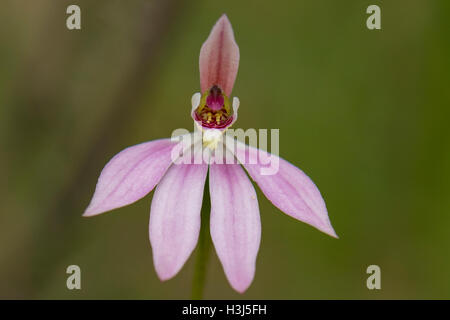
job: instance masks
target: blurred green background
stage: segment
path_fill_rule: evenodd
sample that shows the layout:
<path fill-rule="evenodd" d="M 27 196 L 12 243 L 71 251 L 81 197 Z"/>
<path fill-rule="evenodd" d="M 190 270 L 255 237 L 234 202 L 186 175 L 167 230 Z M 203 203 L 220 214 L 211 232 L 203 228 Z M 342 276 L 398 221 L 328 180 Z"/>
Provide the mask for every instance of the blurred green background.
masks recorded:
<path fill-rule="evenodd" d="M 0 298 L 65 299 L 144 299 L 189 298 L 196 251 L 175 279 L 161 284 L 154 271 L 148 237 L 148 219 L 152 194 L 134 204 L 94 218 L 80 217 L 91 198 L 99 173 L 108 160 L 125 147 L 149 140 L 170 136 L 174 128 L 192 128 L 190 96 L 199 90 L 198 53 L 214 22 L 225 12 L 231 20 L 241 52 L 240 67 L 233 94 L 242 100 L 237 128 L 280 128 L 280 155 L 301 168 L 316 182 L 326 201 L 331 220 L 340 240 L 334 239 L 280 212 L 258 191 L 262 223 L 262 239 L 254 282 L 243 296 L 231 290 L 213 249 L 209 260 L 205 298 L 300 299 L 377 299 L 450 298 L 450 111 L 450 80 L 449 1 L 339 1 L 325 0 L 273 1 L 77 0 L 1 0 L 0 19 Z M 66 266 L 77 263 L 82 269 L 82 290 L 69 291 L 66 287 Z M 66 8 L 70 3 L 81 6 L 82 30 L 70 32 L 66 27 Z M 366 8 L 373 3 L 381 6 L 382 31 L 366 29 Z M 381 267 L 382 290 L 368 291 L 366 268 L 373 263 Z"/>

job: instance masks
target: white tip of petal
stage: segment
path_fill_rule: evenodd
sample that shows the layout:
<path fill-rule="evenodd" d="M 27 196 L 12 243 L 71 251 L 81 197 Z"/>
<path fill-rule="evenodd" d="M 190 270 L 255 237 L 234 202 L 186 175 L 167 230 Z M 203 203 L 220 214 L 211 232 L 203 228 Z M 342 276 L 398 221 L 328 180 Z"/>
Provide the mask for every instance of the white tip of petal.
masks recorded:
<path fill-rule="evenodd" d="M 240 104 L 240 101 L 238 97 L 233 97 L 233 99 L 232 106 L 234 111 L 237 112 L 238 109 Z"/>
<path fill-rule="evenodd" d="M 201 93 L 197 93 L 199 92 L 195 93 L 194 93 L 191 99 L 192 110 L 191 113 L 199 106 L 201 99 Z"/>

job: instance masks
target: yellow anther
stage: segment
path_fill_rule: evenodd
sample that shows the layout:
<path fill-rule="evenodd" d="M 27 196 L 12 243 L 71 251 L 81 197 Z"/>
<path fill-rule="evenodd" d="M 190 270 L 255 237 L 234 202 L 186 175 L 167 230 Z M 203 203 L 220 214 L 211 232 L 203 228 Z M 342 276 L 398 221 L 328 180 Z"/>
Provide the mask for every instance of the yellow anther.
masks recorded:
<path fill-rule="evenodd" d="M 223 93 L 224 100 L 224 104 L 223 108 L 224 108 L 226 114 L 230 114 L 231 109 L 230 107 L 230 103 L 228 97 L 224 94 Z"/>
<path fill-rule="evenodd" d="M 206 94 L 207 93 L 203 94 L 201 98 L 200 103 L 197 109 L 197 112 L 199 115 L 204 108 L 206 104 L 206 100 L 207 96 Z"/>

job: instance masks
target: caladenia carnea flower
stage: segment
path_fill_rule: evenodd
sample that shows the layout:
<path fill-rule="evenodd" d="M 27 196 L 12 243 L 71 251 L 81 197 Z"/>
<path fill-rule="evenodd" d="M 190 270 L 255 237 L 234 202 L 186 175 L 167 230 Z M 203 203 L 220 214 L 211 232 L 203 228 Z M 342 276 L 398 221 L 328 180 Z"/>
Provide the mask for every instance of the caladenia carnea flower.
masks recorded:
<path fill-rule="evenodd" d="M 112 158 L 101 172 L 93 198 L 83 216 L 92 216 L 130 204 L 144 197 L 156 186 L 151 206 L 149 232 L 156 272 L 161 280 L 168 280 L 178 273 L 196 247 L 199 236 L 202 204 L 206 178 L 209 168 L 209 190 L 211 202 L 210 231 L 213 243 L 228 280 L 235 290 L 242 293 L 248 288 L 254 278 L 257 253 L 259 249 L 261 230 L 259 209 L 255 190 L 244 169 L 271 202 L 283 212 L 332 236 L 337 237 L 331 225 L 323 198 L 314 183 L 299 168 L 276 156 L 246 145 L 231 138 L 225 132 L 236 121 L 239 102 L 237 98 L 230 99 L 239 64 L 239 49 L 235 41 L 231 24 L 224 14 L 216 23 L 200 51 L 200 73 L 201 93 L 193 94 L 191 114 L 200 137 L 200 146 L 195 139 L 190 140 L 210 161 L 176 161 L 182 158 L 186 160 L 185 144 L 180 148 L 180 141 L 172 139 L 163 139 L 142 143 L 125 149 Z M 278 166 L 274 172 L 264 172 L 268 157 L 276 158 Z M 230 155 L 235 161 L 222 161 Z"/>

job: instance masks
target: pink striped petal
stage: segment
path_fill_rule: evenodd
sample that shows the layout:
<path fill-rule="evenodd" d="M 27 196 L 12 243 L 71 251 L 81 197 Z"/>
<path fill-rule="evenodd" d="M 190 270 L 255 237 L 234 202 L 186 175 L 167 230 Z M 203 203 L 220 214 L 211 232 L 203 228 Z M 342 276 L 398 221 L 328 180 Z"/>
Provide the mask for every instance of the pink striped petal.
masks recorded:
<path fill-rule="evenodd" d="M 267 198 L 280 210 L 294 218 L 311 225 L 323 232 L 333 237 L 337 237 L 329 219 L 325 203 L 318 189 L 311 179 L 298 168 L 285 160 L 262 150 L 251 147 L 237 141 L 237 149 L 235 154 L 238 159 L 244 166 L 252 178 L 258 185 Z M 278 163 L 278 169 L 275 164 L 270 171 L 269 157 L 273 158 L 273 164 Z"/>
<path fill-rule="evenodd" d="M 242 293 L 248 288 L 254 278 L 256 258 L 260 243 L 261 229 L 259 209 L 255 191 L 252 184 L 239 164 L 222 165 L 218 164 L 210 164 L 210 185 L 211 207 L 210 227 L 212 239 L 217 253 L 222 264 L 228 280 L 235 290 Z"/>
<path fill-rule="evenodd" d="M 202 46 L 200 53 L 199 63 L 200 67 L 200 80 L 202 93 L 210 89 L 214 85 L 218 85 L 229 97 L 232 91 L 237 73 L 239 62 L 239 49 L 235 41 L 232 27 L 225 13 L 216 23 L 207 39 Z"/>
<path fill-rule="evenodd" d="M 197 244 L 200 227 L 200 217 L 205 181 L 208 168 L 207 164 L 179 164 L 171 167 L 156 188 L 151 207 L 149 230 L 150 240 L 153 252 L 153 259 L 156 271 L 161 280 L 168 280 L 177 274 L 187 260 Z"/>
<path fill-rule="evenodd" d="M 139 144 L 125 149 L 112 158 L 106 165 L 102 171 L 98 180 L 93 198 L 90 203 L 83 216 L 92 216 L 130 204 L 142 198 L 152 190 L 162 177 L 171 163 L 171 150 L 177 144 L 169 139 L 162 139 Z"/>

